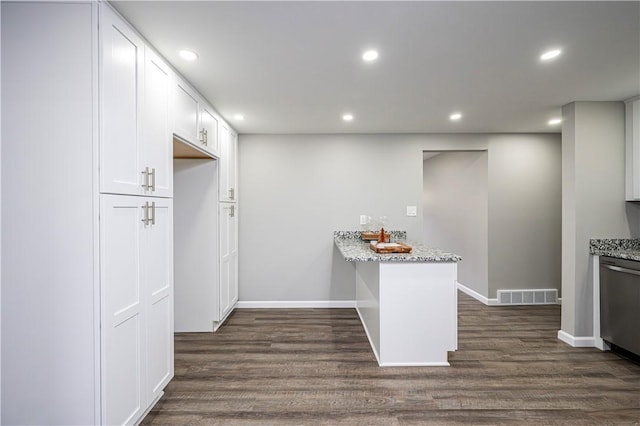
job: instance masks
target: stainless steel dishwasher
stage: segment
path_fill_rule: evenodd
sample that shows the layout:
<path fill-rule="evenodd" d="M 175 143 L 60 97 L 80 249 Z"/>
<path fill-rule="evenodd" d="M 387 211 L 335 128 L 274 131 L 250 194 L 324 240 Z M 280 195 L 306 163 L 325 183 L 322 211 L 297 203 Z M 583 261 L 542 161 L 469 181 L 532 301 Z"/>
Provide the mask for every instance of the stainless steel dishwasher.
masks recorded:
<path fill-rule="evenodd" d="M 607 257 L 600 257 L 600 308 L 601 336 L 606 342 L 640 356 L 640 262 Z"/>

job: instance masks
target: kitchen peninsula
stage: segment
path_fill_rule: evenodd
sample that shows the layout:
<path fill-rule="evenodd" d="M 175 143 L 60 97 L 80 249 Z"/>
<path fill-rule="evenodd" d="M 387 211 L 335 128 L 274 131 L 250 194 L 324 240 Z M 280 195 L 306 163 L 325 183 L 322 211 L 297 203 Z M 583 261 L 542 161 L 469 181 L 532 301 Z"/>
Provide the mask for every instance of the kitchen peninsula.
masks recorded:
<path fill-rule="evenodd" d="M 457 350 L 457 262 L 461 260 L 460 256 L 412 242 L 407 243 L 412 247 L 411 253 L 377 253 L 371 249 L 368 242 L 361 240 L 359 231 L 334 231 L 334 242 L 346 262 L 355 262 L 356 288 L 356 307 L 377 360 L 380 366 L 448 366 L 447 352 Z M 392 241 L 404 241 L 407 236 L 405 231 L 392 231 L 391 236 Z"/>

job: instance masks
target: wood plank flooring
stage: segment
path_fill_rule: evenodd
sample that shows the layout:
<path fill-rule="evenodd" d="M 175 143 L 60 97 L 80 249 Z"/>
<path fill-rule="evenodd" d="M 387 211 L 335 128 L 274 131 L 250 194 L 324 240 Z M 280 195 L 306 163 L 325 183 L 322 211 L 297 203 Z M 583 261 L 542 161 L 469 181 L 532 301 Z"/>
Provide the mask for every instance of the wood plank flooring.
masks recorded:
<path fill-rule="evenodd" d="M 459 350 L 449 355 L 450 367 L 378 367 L 357 314 L 354 309 L 309 309 L 237 310 L 216 334 L 175 334 L 175 376 L 163 397 L 143 421 L 144 425 L 431 425 L 467 424 L 482 425 L 500 424 L 563 425 L 640 425 L 640 365 L 610 353 L 591 348 L 573 348 L 556 339 L 560 323 L 560 306 L 510 307 L 488 307 L 459 292 Z"/>

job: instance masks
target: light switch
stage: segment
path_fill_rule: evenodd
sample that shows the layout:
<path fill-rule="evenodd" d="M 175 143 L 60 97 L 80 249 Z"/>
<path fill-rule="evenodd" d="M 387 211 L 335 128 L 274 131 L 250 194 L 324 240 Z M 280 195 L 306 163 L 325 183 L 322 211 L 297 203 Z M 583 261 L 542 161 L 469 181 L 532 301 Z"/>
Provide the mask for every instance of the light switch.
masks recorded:
<path fill-rule="evenodd" d="M 360 225 L 367 225 L 367 215 L 360 215 Z"/>
<path fill-rule="evenodd" d="M 417 206 L 407 206 L 406 209 L 406 215 L 409 217 L 413 217 L 417 216 Z"/>

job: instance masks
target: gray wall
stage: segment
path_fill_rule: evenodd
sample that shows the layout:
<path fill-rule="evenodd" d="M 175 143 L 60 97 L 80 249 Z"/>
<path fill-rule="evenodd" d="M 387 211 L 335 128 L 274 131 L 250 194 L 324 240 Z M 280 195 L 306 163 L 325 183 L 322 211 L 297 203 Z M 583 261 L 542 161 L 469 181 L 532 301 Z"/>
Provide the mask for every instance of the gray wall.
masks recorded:
<path fill-rule="evenodd" d="M 458 264 L 458 282 L 486 297 L 488 293 L 488 264 L 489 260 L 488 247 L 488 158 L 487 151 L 457 152 L 443 152 L 424 161 L 423 176 L 423 197 L 424 242 L 429 245 L 442 248 L 461 255 L 464 260 Z"/>
<path fill-rule="evenodd" d="M 624 104 L 620 102 L 576 102 L 563 106 L 562 163 L 562 189 L 563 193 L 562 210 L 562 288 L 563 296 L 561 330 L 575 337 L 593 335 L 592 321 L 592 278 L 590 274 L 590 259 L 588 248 L 590 238 L 629 238 L 632 234 L 629 220 L 637 216 L 637 209 L 625 206 L 625 187 Z"/>
<path fill-rule="evenodd" d="M 489 266 L 489 298 L 496 298 L 498 289 L 532 289 L 551 288 L 560 289 L 561 277 L 561 140 L 558 134 L 542 135 L 499 135 L 491 139 L 488 154 L 489 222 L 488 226 Z"/>
<path fill-rule="evenodd" d="M 295 301 L 354 300 L 354 266 L 339 259 L 333 243 L 333 230 L 359 230 L 359 215 L 388 216 L 389 228 L 407 230 L 410 237 L 421 239 L 422 223 L 420 217 L 405 217 L 406 205 L 420 206 L 421 194 L 422 152 L 413 144 L 396 143 L 395 138 L 382 136 L 323 136 L 241 135 L 239 143 L 239 296 L 241 301 Z"/>
<path fill-rule="evenodd" d="M 390 229 L 407 229 L 409 238 L 421 241 L 423 237 L 422 208 L 423 174 L 423 151 L 466 150 L 487 150 L 493 143 L 495 151 L 506 148 L 510 139 L 516 145 L 538 140 L 559 141 L 559 135 L 489 135 L 458 134 L 378 135 L 239 135 L 239 273 L 240 301 L 327 301 L 352 300 L 354 296 L 354 267 L 342 260 L 333 246 L 332 232 L 341 229 L 355 230 L 359 228 L 359 215 L 388 216 Z M 529 240 L 519 240 L 516 248 L 508 237 L 500 237 L 511 245 L 510 249 L 525 257 L 534 256 L 532 252 L 539 249 L 531 245 Z M 418 217 L 406 217 L 406 205 L 418 206 Z M 512 232 L 512 227 L 494 226 L 494 233 Z M 538 211 L 532 208 L 527 221 L 535 224 Z M 489 150 L 489 178 L 491 182 L 491 154 Z M 519 284 L 511 281 L 509 289 Z"/>

